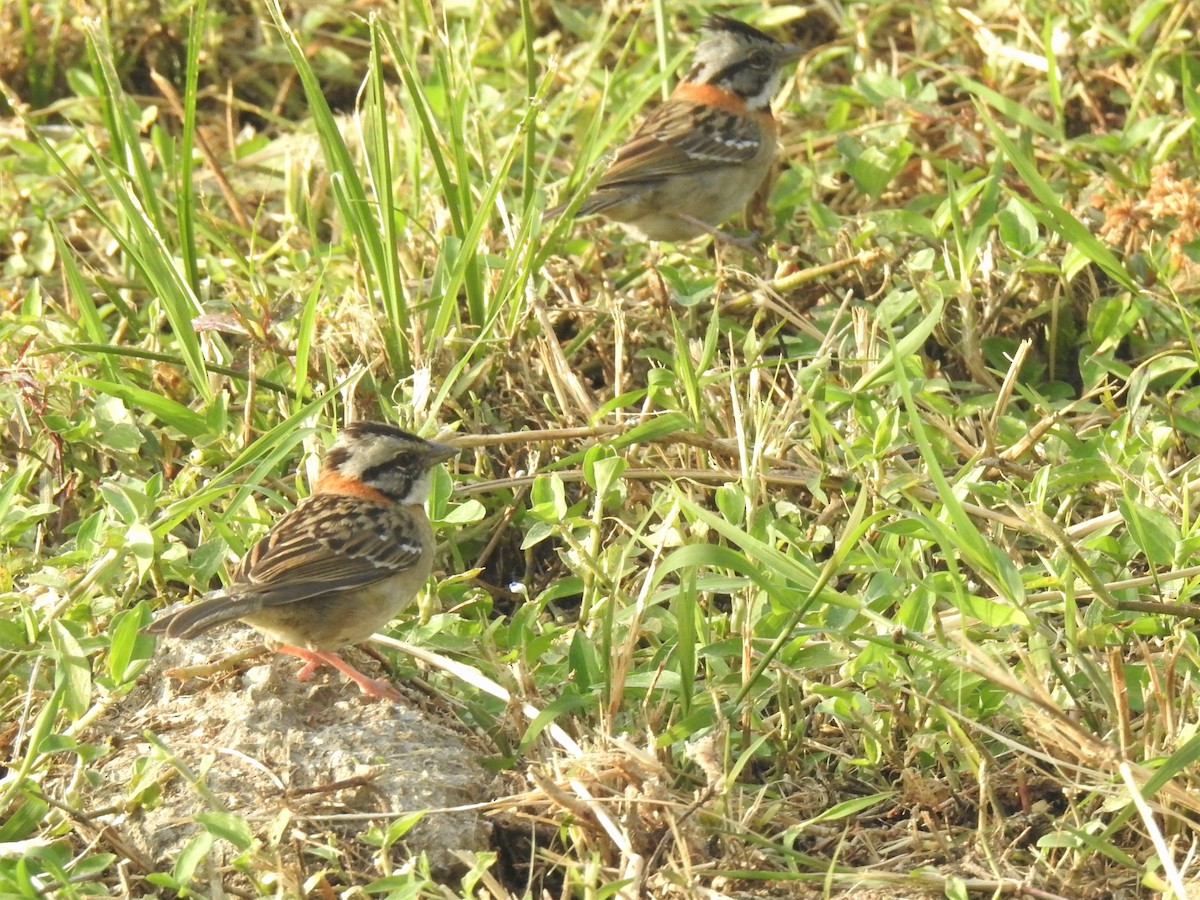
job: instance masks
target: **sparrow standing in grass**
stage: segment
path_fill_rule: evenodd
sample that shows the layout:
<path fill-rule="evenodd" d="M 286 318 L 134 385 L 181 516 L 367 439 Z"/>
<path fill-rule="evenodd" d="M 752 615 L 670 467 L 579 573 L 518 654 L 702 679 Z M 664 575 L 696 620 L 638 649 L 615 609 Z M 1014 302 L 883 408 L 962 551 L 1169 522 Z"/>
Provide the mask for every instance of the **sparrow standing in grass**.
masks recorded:
<path fill-rule="evenodd" d="M 770 108 L 786 66 L 801 57 L 804 48 L 779 42 L 743 22 L 715 14 L 703 22 L 704 40 L 697 46 L 693 66 L 668 99 L 645 119 L 632 138 L 618 150 L 611 166 L 576 212 L 580 215 L 600 214 L 626 225 L 650 240 L 682 241 L 706 234 L 725 237 L 716 227 L 744 209 L 771 169 L 776 153 L 778 129 Z M 547 218 L 562 214 L 567 203 L 547 210 Z"/>
<path fill-rule="evenodd" d="M 431 572 L 435 540 L 424 506 L 429 492 L 433 467 L 459 453 L 458 448 L 430 442 L 392 426 L 376 423 L 355 423 L 344 427 L 324 461 L 312 493 L 282 518 L 249 551 L 233 571 L 230 585 L 174 614 L 157 619 L 150 630 L 188 639 L 224 622 L 239 619 L 262 633 L 273 649 L 298 656 L 306 662 L 296 677 L 306 681 L 322 663 L 330 664 L 355 681 L 367 696 L 397 700 L 400 694 L 391 683 L 371 679 L 337 656 L 336 649 L 365 640 L 411 603 Z"/>

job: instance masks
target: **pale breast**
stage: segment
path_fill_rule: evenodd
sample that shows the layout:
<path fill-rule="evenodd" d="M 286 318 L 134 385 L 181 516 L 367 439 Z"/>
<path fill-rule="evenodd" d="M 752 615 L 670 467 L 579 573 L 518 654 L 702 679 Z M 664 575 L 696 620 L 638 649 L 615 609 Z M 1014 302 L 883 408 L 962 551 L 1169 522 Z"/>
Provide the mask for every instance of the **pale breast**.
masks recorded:
<path fill-rule="evenodd" d="M 360 588 L 322 595 L 287 604 L 265 608 L 241 620 L 260 632 L 270 641 L 318 650 L 328 651 L 364 641 L 408 607 L 424 584 L 431 568 L 431 554 L 427 554 L 422 563 L 391 578 Z"/>

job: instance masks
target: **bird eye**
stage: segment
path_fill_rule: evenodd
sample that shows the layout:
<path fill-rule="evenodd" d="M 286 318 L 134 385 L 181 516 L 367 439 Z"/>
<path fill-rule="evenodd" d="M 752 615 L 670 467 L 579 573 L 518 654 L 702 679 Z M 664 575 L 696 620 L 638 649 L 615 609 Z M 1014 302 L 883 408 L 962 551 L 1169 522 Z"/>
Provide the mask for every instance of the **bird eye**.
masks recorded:
<path fill-rule="evenodd" d="M 751 67 L 758 69 L 765 69 L 770 67 L 771 63 L 771 57 L 769 53 L 764 50 L 759 49 L 751 52 L 748 58 L 748 62 Z"/>

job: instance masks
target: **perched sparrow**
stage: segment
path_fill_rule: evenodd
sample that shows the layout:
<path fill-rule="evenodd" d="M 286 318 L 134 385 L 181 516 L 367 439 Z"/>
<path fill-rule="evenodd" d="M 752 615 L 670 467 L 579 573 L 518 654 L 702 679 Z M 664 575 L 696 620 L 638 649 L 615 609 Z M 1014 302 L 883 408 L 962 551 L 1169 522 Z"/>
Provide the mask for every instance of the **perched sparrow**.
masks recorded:
<path fill-rule="evenodd" d="M 175 614 L 157 619 L 150 628 L 173 637 L 191 638 L 219 624 L 238 618 L 263 634 L 274 649 L 298 656 L 306 662 L 297 677 L 306 681 L 321 663 L 332 665 L 354 680 L 367 696 L 399 699 L 399 694 L 389 682 L 371 680 L 331 651 L 366 639 L 409 604 L 430 574 L 435 540 L 423 505 L 431 487 L 431 468 L 459 452 L 455 447 L 429 442 L 386 424 L 360 422 L 345 426 L 325 458 L 311 496 L 301 501 L 252 547 L 233 571 L 230 585 Z"/>
<path fill-rule="evenodd" d="M 777 127 L 769 106 L 780 86 L 784 67 L 804 53 L 801 47 L 780 43 L 753 27 L 726 16 L 713 15 L 702 24 L 706 35 L 696 50 L 693 66 L 666 102 L 651 113 L 628 142 L 619 149 L 610 168 L 578 210 L 579 215 L 601 214 L 631 227 L 651 240 L 680 241 L 707 233 L 720 235 L 716 227 L 744 208 L 770 170 L 776 153 Z M 559 215 L 567 206 L 563 204 L 547 211 L 547 218 Z"/>

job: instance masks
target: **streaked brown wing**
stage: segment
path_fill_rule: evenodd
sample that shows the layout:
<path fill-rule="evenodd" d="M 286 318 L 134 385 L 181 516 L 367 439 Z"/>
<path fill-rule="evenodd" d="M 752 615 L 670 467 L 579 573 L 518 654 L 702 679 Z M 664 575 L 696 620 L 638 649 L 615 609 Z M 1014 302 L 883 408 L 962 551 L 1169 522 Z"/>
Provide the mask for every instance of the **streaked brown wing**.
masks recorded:
<path fill-rule="evenodd" d="M 422 557 L 421 533 L 412 514 L 399 505 L 333 495 L 314 495 L 303 501 L 251 548 L 234 572 L 234 587 L 253 590 L 267 606 L 292 602 L 323 593 L 374 584 L 414 565 Z"/>
<path fill-rule="evenodd" d="M 693 103 L 676 101 L 660 107 L 648 117 L 629 142 L 620 148 L 615 161 L 598 184 L 597 189 L 625 184 L 657 180 L 674 175 L 702 172 L 748 161 L 756 155 L 761 145 L 760 129 L 754 120 L 737 116 L 726 110 Z"/>

